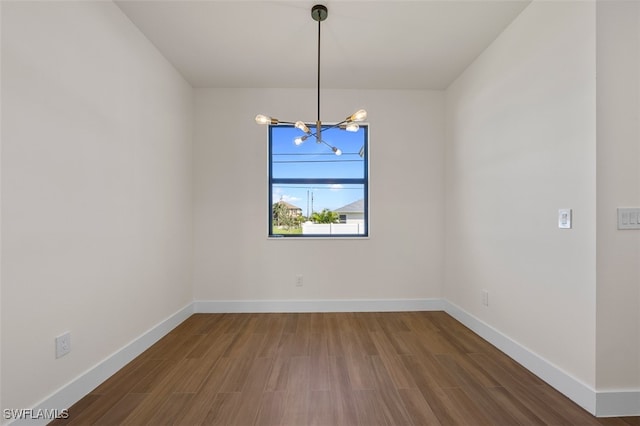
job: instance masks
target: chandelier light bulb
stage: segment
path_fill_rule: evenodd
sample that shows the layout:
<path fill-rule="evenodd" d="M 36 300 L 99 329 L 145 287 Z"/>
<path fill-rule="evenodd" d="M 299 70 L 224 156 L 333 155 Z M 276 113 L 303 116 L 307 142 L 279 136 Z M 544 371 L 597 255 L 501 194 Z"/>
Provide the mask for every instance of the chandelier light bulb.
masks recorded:
<path fill-rule="evenodd" d="M 301 145 L 307 138 L 307 136 L 302 136 L 304 137 L 298 137 L 294 139 L 294 144 L 297 146 Z"/>
<path fill-rule="evenodd" d="M 367 114 L 366 110 L 362 109 L 357 111 L 349 117 L 346 121 L 351 122 L 355 121 L 356 122 L 362 121 L 366 119 L 367 118 Z"/>
<path fill-rule="evenodd" d="M 260 114 L 258 114 L 255 119 L 256 123 L 261 124 L 277 124 L 279 120 Z"/>
<path fill-rule="evenodd" d="M 307 127 L 305 123 L 301 121 L 297 121 L 294 126 L 305 133 L 309 134 L 310 132 L 309 128 Z"/>
<path fill-rule="evenodd" d="M 356 132 L 359 130 L 359 126 L 357 123 L 351 122 L 346 125 L 345 130 L 351 132 Z"/>
<path fill-rule="evenodd" d="M 342 151 L 339 148 L 333 147 L 331 148 L 333 152 L 334 152 L 336 156 L 338 156 L 342 155 Z"/>

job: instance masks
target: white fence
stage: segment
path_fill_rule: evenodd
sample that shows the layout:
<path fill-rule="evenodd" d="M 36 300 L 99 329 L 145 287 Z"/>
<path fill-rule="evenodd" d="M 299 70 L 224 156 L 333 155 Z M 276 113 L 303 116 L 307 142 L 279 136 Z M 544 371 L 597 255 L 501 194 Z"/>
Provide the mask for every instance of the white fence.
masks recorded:
<path fill-rule="evenodd" d="M 364 223 L 351 223 L 341 224 L 337 223 L 331 224 L 319 224 L 308 222 L 302 224 L 302 234 L 325 235 L 337 234 L 350 235 L 364 235 Z"/>

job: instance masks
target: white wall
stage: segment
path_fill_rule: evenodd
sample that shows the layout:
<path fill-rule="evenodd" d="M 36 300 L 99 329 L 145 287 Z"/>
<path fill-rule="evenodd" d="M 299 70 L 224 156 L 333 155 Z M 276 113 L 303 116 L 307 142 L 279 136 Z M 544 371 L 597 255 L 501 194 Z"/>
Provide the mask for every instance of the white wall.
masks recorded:
<path fill-rule="evenodd" d="M 192 213 L 191 144 L 193 105 L 193 91 L 112 2 L 2 2 L 2 245 L 2 408 L 30 408 L 191 301 Z M 54 356 L 54 337 L 68 330 L 72 333 L 72 353 L 56 360 Z"/>
<path fill-rule="evenodd" d="M 267 128 L 253 123 L 256 113 L 270 114 L 282 119 L 312 119 L 317 115 L 315 90 L 281 89 L 197 89 L 196 95 L 195 144 L 195 246 L 194 291 L 196 300 L 289 300 L 429 298 L 440 298 L 443 275 L 443 93 L 423 91 L 371 91 L 323 90 L 322 119 L 327 122 L 338 121 L 360 108 L 368 109 L 370 128 L 370 238 L 359 240 L 301 240 L 267 239 L 269 207 L 267 197 Z M 414 211 L 416 220 L 404 221 L 405 215 L 398 216 L 398 204 L 406 211 Z M 303 274 L 304 287 L 295 287 L 295 274 Z"/>
<path fill-rule="evenodd" d="M 625 1 L 598 2 L 597 13 L 597 137 L 597 199 L 598 203 L 597 218 L 597 386 L 599 390 L 613 390 L 634 389 L 640 392 L 640 231 L 619 231 L 616 227 L 616 207 L 640 207 L 640 3 Z"/>
<path fill-rule="evenodd" d="M 595 4 L 590 2 L 534 2 L 525 9 L 499 37 L 446 91 L 447 146 L 446 155 L 446 282 L 444 295 L 448 300 L 593 389 L 595 385 L 595 364 L 596 228 L 595 205 L 596 201 L 595 56 Z M 574 229 L 561 231 L 556 225 L 559 208 L 573 208 Z M 489 307 L 482 306 L 482 289 L 489 291 Z"/>

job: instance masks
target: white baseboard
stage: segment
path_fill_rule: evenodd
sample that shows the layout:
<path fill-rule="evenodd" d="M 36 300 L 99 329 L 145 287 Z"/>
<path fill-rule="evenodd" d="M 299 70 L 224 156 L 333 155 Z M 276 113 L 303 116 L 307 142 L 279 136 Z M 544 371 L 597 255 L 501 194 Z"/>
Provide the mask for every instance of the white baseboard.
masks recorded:
<path fill-rule="evenodd" d="M 601 391 L 597 392 L 596 414 L 599 417 L 611 417 L 634 416 L 640 416 L 640 390 L 623 390 L 621 391 Z"/>
<path fill-rule="evenodd" d="M 285 312 L 289 313 L 296 312 L 381 312 L 404 311 L 434 311 L 443 310 L 441 299 L 349 299 L 345 300 L 222 300 L 200 301 L 194 302 L 194 313 L 254 313 Z"/>
<path fill-rule="evenodd" d="M 634 416 L 640 415 L 640 390 L 605 392 L 598 392 L 532 351 L 450 302 L 443 299 L 443 310 L 462 323 L 488 342 L 492 344 L 550 385 L 592 414 L 599 417 L 611 417 Z"/>
<path fill-rule="evenodd" d="M 61 409 L 70 407 L 127 364 L 167 334 L 174 328 L 193 314 L 193 302 L 189 304 L 150 329 L 118 351 L 55 392 L 51 395 L 36 405 L 32 412 L 36 413 L 54 408 Z M 20 419 L 12 422 L 11 426 L 34 425 L 46 425 L 52 419 Z"/>
<path fill-rule="evenodd" d="M 596 395 L 595 390 L 570 375 L 550 362 L 535 353 L 452 303 L 444 301 L 444 310 L 467 327 L 509 356 L 556 389 L 589 412 L 595 415 L 596 409 Z"/>

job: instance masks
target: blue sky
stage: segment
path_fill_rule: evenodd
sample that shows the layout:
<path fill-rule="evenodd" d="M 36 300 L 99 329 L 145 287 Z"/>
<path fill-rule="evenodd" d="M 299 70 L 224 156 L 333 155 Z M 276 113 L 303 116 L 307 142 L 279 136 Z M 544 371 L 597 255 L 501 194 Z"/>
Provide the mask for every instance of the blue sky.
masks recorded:
<path fill-rule="evenodd" d="M 322 140 L 342 150 L 343 154 L 337 157 L 327 145 L 318 142 L 311 136 L 303 144 L 296 146 L 293 141 L 304 133 L 294 127 L 280 126 L 272 128 L 272 144 L 273 166 L 272 173 L 274 178 L 361 178 L 365 177 L 364 160 L 358 153 L 364 144 L 365 132 L 363 128 L 355 132 L 348 132 L 338 129 L 332 129 L 322 133 Z M 337 182 L 330 184 L 274 184 L 272 197 L 274 202 L 282 200 L 302 208 L 304 215 L 310 214 L 313 205 L 313 211 L 321 211 L 324 207 L 333 210 L 364 197 L 363 185 Z M 316 127 L 310 127 L 313 133 Z"/>

